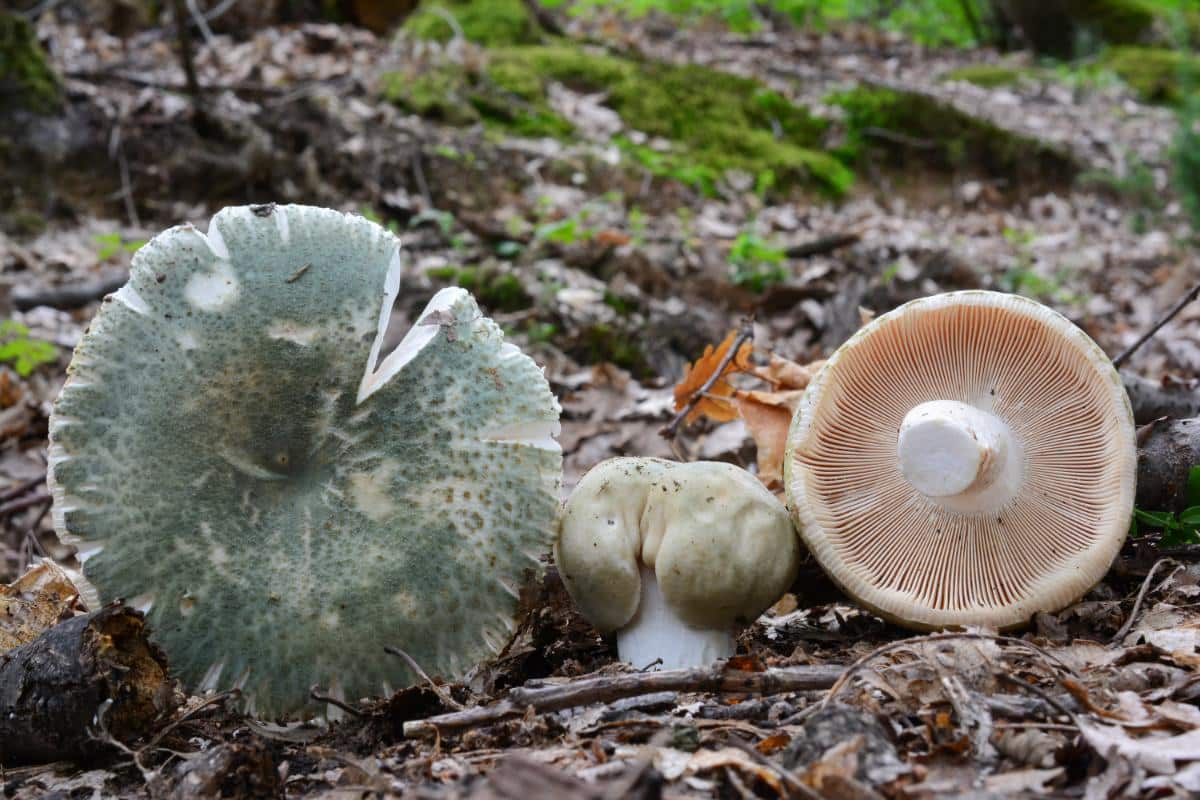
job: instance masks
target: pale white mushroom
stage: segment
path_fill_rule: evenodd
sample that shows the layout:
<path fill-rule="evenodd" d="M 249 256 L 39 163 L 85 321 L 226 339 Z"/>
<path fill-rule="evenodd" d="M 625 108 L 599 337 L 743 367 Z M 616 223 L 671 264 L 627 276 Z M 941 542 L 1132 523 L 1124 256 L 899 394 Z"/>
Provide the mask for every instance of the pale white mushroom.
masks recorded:
<path fill-rule="evenodd" d="M 1136 462 L 1133 419 L 1122 383 L 1108 358 L 1085 333 L 1050 308 L 1018 296 L 975 291 L 946 294 L 914 301 L 874 320 L 840 348 L 808 387 L 790 431 L 784 474 L 788 498 L 804 541 L 831 577 L 859 602 L 895 622 L 919 628 L 969 625 L 1016 626 L 1040 611 L 1055 611 L 1080 598 L 1105 574 L 1125 538 L 1132 509 Z"/>
<path fill-rule="evenodd" d="M 799 542 L 784 506 L 751 475 L 732 465 L 714 462 L 677 463 L 649 458 L 615 458 L 597 465 L 583 477 L 564 507 L 554 555 L 565 584 L 583 615 L 603 632 L 616 631 L 620 658 L 641 668 L 661 659 L 662 669 L 702 665 L 735 653 L 733 635 L 739 625 L 749 624 L 782 595 L 794 577 L 799 561 Z"/>

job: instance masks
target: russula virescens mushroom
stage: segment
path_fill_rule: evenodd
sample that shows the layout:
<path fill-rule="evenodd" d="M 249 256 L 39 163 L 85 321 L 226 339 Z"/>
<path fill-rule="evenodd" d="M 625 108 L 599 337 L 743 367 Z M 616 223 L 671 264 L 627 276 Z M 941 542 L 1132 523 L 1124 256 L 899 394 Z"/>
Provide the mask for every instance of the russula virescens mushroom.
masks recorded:
<path fill-rule="evenodd" d="M 553 538 L 561 460 L 556 441 L 558 406 L 539 367 L 510 343 L 461 288 L 439 291 L 397 348 L 381 360 L 379 351 L 400 281 L 399 243 L 393 235 L 363 218 L 301 205 L 226 208 L 213 218 L 206 234 L 187 224 L 164 232 L 135 254 L 128 284 L 106 300 L 78 347 L 50 424 L 50 474 L 57 532 L 78 545 L 85 572 L 104 601 L 122 596 L 144 611 L 173 668 L 191 688 L 241 686 L 261 715 L 286 716 L 305 710 L 314 683 L 356 699 L 413 677 L 383 646 L 397 644 L 429 672 L 457 676 L 502 646 L 512 625 L 519 583 Z"/>
<path fill-rule="evenodd" d="M 715 462 L 678 463 L 650 458 L 622 457 L 603 462 L 586 473 L 565 503 L 554 555 L 564 582 L 581 613 L 602 632 L 616 631 L 620 658 L 642 668 L 661 658 L 663 668 L 698 666 L 735 653 L 733 637 L 736 626 L 749 624 L 781 596 L 794 578 L 799 562 L 799 542 L 785 507 L 750 474 L 732 465 Z"/>
<path fill-rule="evenodd" d="M 875 319 L 838 349 L 808 387 L 791 426 L 785 464 L 785 489 L 803 539 L 825 570 L 851 597 L 890 620 L 920 629 L 977 624 L 1005 628 L 1025 623 L 1035 612 L 1059 610 L 1085 594 L 1106 573 L 1128 530 L 1134 497 L 1136 458 L 1133 419 L 1122 382 L 1108 358 L 1086 334 L 1061 315 L 1029 298 L 968 290 L 915 300 Z"/>

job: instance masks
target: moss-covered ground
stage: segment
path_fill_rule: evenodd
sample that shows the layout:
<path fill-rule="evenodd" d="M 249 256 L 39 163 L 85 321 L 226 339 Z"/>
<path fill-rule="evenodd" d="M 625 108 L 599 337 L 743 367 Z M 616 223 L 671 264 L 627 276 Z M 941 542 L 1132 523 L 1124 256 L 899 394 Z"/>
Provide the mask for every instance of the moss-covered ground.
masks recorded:
<path fill-rule="evenodd" d="M 550 84 L 556 82 L 581 93 L 603 93 L 606 105 L 619 115 L 626 130 L 614 140 L 630 157 L 651 171 L 710 188 L 727 169 L 742 170 L 769 185 L 782 188 L 801 185 L 833 195 L 843 194 L 854 179 L 850 169 L 820 147 L 826 124 L 757 81 L 701 67 L 642 62 L 556 43 L 545 45 L 511 45 L 488 50 L 485 64 L 476 69 L 446 62 L 420 72 L 396 72 L 384 77 L 382 91 L 387 98 L 418 114 L 438 118 L 452 124 L 485 123 L 519 135 L 569 137 L 574 126 L 554 111 L 547 98 Z M 651 147 L 636 132 L 672 142 L 671 148 Z"/>
<path fill-rule="evenodd" d="M 998 176 L 1012 176 L 1033 171 L 1045 178 L 1051 174 L 1066 178 L 1074 173 L 1075 167 L 1067 156 L 1042 143 L 1001 128 L 983 119 L 969 115 L 922 93 L 862 86 L 830 97 L 829 101 L 845 110 L 847 137 L 842 151 L 848 159 L 858 160 L 881 148 L 893 160 L 913 158 L 926 165 L 955 170 L 973 167 Z"/>
<path fill-rule="evenodd" d="M 36 39 L 32 26 L 23 18 L 12 13 L 0 11 L 0 110 L 19 108 L 40 112 L 52 111 L 60 103 L 60 90 L 58 81 Z"/>

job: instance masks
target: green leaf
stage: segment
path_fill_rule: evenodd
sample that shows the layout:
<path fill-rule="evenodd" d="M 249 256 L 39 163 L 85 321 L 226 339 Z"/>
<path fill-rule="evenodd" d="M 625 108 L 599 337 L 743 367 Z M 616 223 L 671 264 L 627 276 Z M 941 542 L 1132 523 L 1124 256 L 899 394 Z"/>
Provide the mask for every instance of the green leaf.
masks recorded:
<path fill-rule="evenodd" d="M 1179 514 L 1179 520 L 1184 526 L 1195 527 L 1200 526 L 1200 504 L 1186 509 Z"/>
<path fill-rule="evenodd" d="M 1188 505 L 1193 506 L 1200 505 L 1200 465 L 1196 465 L 1191 467 L 1189 471 L 1186 496 Z"/>
<path fill-rule="evenodd" d="M 496 246 L 496 253 L 498 257 L 508 259 L 514 258 L 521 253 L 523 246 L 518 242 L 508 240 L 499 242 Z"/>

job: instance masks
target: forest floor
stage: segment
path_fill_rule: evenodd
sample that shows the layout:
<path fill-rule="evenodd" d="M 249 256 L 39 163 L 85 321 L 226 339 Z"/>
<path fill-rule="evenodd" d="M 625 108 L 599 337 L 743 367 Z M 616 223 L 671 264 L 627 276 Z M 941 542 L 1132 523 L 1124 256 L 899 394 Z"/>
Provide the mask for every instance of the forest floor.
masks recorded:
<path fill-rule="evenodd" d="M 747 75 L 823 121 L 819 147 L 855 146 L 854 182 L 834 198 L 825 189 L 775 190 L 789 176 L 732 170 L 697 177 L 671 156 L 672 142 L 628 126 L 602 93 L 554 82 L 545 102 L 574 128 L 569 138 L 533 138 L 436 110 L 418 115 L 386 90 L 397 71 L 412 85 L 426 71 L 490 59 L 488 51 L 458 39 L 442 45 L 329 24 L 266 28 L 238 40 L 217 32 L 195 55 L 204 103 L 194 109 L 168 37 L 153 29 L 124 38 L 44 17 L 39 32 L 67 89 L 68 112 L 31 120 L 28 140 L 50 166 L 17 176 L 24 210 L 6 217 L 0 259 L 12 319 L 59 348 L 57 360 L 26 375 L 0 370 L 0 478 L 5 484 L 0 583 L 16 578 L 41 553 L 71 565 L 49 522 L 44 486 L 46 424 L 70 355 L 104 293 L 122 281 L 133 249 L 160 229 L 186 220 L 199 225 L 227 202 L 307 202 L 364 213 L 394 227 L 404 243 L 405 273 L 392 327 L 398 331 L 446 283 L 461 284 L 545 370 L 563 406 L 564 494 L 589 466 L 616 454 L 723 460 L 754 468 L 757 449 L 744 421 L 698 423 L 669 440 L 658 431 L 674 414 L 672 388 L 692 361 L 752 312 L 756 358 L 775 353 L 802 364 L 823 357 L 873 314 L 915 297 L 954 289 L 991 288 L 1032 295 L 1065 313 L 1115 356 L 1200 279 L 1200 256 L 1167 176 L 1175 116 L 1113 81 L 1086 86 L 1035 73 L 992 89 L 946 78 L 958 68 L 1002 61 L 991 51 L 938 51 L 868 29 L 732 34 L 720 27 L 598 16 L 561 21 L 576 51 Z M 188 716 L 151 748 L 77 764 L 0 770 L 0 789 L 6 797 L 196 796 L 281 791 L 289 796 L 538 797 L 1168 797 L 1200 794 L 1200 566 L 1187 548 L 1165 554 L 1151 537 L 1129 540 L 1107 578 L 1081 602 L 1012 636 L 916 637 L 853 606 L 809 563 L 789 596 L 741 635 L 739 669 L 751 672 L 802 665 L 857 665 L 836 688 L 757 695 L 700 691 L 700 684 L 515 718 L 430 739 L 402 737 L 403 722 L 449 711 L 445 698 L 422 686 L 364 706 L 328 728 L 277 729 L 238 715 L 231 703 L 188 697 Z M 623 674 L 612 646 L 574 612 L 553 567 L 528 593 L 518 635 L 502 657 L 448 688 L 458 704 L 486 704 L 521 684 Z M 1151 379 L 1200 375 L 1200 304 L 1194 302 L 1135 355 L 1128 367 Z M 863 88 L 903 92 L 957 127 L 956 141 L 876 115 L 862 125 L 829 97 Z"/>

